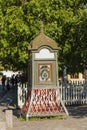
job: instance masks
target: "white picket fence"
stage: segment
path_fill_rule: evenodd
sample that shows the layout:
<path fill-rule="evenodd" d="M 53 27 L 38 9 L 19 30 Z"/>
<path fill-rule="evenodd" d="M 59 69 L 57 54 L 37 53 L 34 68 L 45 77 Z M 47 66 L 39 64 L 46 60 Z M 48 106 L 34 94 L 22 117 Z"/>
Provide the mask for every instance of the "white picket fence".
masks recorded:
<path fill-rule="evenodd" d="M 24 104 L 27 97 L 28 85 L 28 83 L 18 83 L 17 92 L 17 106 L 20 108 L 22 108 Z"/>
<path fill-rule="evenodd" d="M 66 106 L 67 105 L 73 105 L 78 104 L 76 105 L 83 104 L 87 104 L 87 84 L 85 83 L 83 84 L 68 84 L 64 86 L 60 86 L 60 94 L 62 99 Z"/>
<path fill-rule="evenodd" d="M 83 82 L 81 84 L 81 82 L 78 84 L 74 83 L 70 83 L 66 85 L 63 84 L 59 86 L 60 94 L 61 97 L 65 105 L 76 105 L 80 104 L 79 105 L 83 104 L 87 104 L 87 83 Z M 18 95 L 17 93 L 18 99 L 18 107 L 21 108 L 22 108 L 22 107 L 24 104 L 27 97 L 28 83 L 23 83 L 25 84 L 19 83 L 18 86 L 18 91 L 17 89 Z"/>

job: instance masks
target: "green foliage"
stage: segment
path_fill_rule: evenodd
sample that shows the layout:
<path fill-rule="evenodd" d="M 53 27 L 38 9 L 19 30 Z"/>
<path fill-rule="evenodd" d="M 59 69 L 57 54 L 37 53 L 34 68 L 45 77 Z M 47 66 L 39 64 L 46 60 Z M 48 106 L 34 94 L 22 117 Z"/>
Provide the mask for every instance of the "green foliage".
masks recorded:
<path fill-rule="evenodd" d="M 75 1 L 69 0 L 21 0 L 0 0 L 0 52 L 0 62 L 1 60 L 3 66 L 8 68 L 17 70 L 18 69 L 26 69 L 28 60 L 28 55 L 26 51 L 26 49 L 31 41 L 32 41 L 39 32 L 40 28 L 40 21 L 44 21 L 44 29 L 46 34 L 57 42 L 59 47 L 61 48 L 59 51 L 59 67 L 61 72 L 64 64 L 65 65 L 67 66 L 67 71 L 70 72 L 82 71 L 84 68 L 84 60 L 86 63 L 87 51 L 87 21 L 87 10 L 86 5 L 87 1 L 85 0 L 79 0 Z"/>

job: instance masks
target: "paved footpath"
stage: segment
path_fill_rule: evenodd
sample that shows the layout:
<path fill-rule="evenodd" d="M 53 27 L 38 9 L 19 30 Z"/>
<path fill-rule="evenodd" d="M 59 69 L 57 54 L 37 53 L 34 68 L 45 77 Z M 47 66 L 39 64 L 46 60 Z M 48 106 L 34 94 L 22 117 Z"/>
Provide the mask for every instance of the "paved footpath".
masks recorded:
<path fill-rule="evenodd" d="M 51 119 L 50 121 L 50 119 L 34 121 L 30 121 L 26 122 L 27 121 L 22 121 L 19 119 L 17 113 L 19 111 L 12 107 L 12 104 L 9 105 L 10 109 L 13 109 L 13 128 L 7 128 L 7 130 L 87 130 L 87 105 L 81 106 L 77 106 L 67 107 L 68 110 L 70 115 L 68 118 L 60 120 L 54 119 L 56 120 Z M 13 91 L 9 91 L 0 101 L 0 121 L 5 121 L 5 114 L 4 109 L 5 111 L 6 107 L 4 104 L 6 103 L 7 98 L 9 98 L 13 100 L 12 103 L 16 102 L 14 101 L 15 99 L 15 93 Z"/>
<path fill-rule="evenodd" d="M 68 109 L 71 115 L 66 119 L 60 120 L 55 119 L 57 120 L 49 120 L 51 119 L 36 121 L 31 121 L 25 122 L 27 121 L 21 121 L 15 117 L 13 118 L 14 122 L 14 128 L 12 129 L 8 129 L 11 130 L 87 130 L 87 106 L 78 106 L 80 107 L 68 108 Z M 85 111 L 83 112 L 81 114 L 81 111 Z"/>

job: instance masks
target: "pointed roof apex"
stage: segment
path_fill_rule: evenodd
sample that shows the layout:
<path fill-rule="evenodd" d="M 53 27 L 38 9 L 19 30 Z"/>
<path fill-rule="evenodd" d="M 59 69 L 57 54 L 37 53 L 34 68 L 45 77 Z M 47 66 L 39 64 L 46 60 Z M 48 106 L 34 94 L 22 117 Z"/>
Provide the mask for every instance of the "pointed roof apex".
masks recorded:
<path fill-rule="evenodd" d="M 40 33 L 44 33 L 44 26 L 42 20 L 41 22 Z"/>
<path fill-rule="evenodd" d="M 36 50 L 41 47 L 44 46 L 48 46 L 52 48 L 53 49 L 57 50 L 58 48 L 57 43 L 52 39 L 46 35 L 45 36 L 44 29 L 44 25 L 42 21 L 41 20 L 40 31 L 39 35 L 36 36 L 34 40 L 33 38 L 33 41 L 30 43 L 31 45 L 32 46 L 27 49 L 31 50 Z"/>

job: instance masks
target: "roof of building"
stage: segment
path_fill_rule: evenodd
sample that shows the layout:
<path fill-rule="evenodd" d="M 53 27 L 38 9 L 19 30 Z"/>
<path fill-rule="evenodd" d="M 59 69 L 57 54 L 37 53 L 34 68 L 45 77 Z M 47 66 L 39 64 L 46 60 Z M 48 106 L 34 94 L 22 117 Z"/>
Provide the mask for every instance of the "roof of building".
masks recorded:
<path fill-rule="evenodd" d="M 31 42 L 28 48 L 28 50 L 36 50 L 41 47 L 43 46 L 47 46 L 52 48 L 53 49 L 58 49 L 57 43 L 52 39 L 48 37 L 48 36 L 44 34 L 43 27 L 42 25 L 39 35 L 35 37 L 36 38 L 32 41 Z"/>

